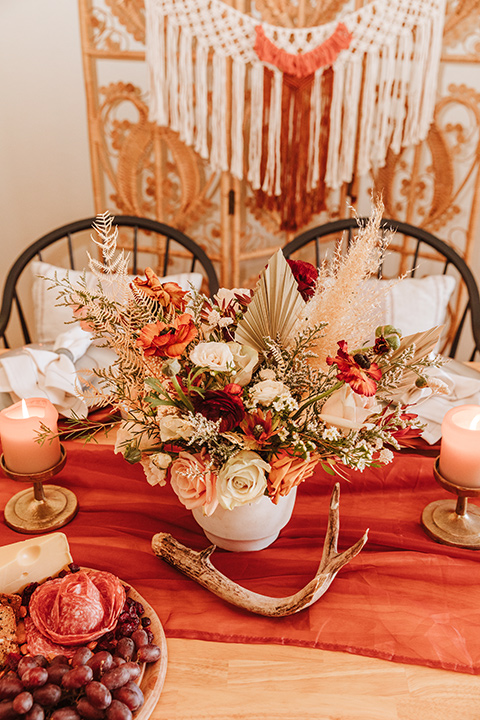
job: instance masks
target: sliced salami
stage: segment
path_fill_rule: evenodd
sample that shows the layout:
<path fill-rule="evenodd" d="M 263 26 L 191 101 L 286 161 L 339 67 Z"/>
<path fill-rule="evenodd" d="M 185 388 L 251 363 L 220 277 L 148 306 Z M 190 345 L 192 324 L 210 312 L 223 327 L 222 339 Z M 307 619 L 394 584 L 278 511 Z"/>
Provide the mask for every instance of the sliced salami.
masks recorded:
<path fill-rule="evenodd" d="M 125 591 L 119 579 L 110 573 L 96 570 L 85 570 L 46 582 L 33 593 L 29 606 L 30 616 L 35 626 L 40 633 L 55 644 L 71 646 L 82 645 L 100 637 L 105 633 L 114 629 L 125 602 Z"/>
<path fill-rule="evenodd" d="M 43 655 L 47 658 L 61 654 L 68 658 L 73 657 L 77 648 L 74 646 L 64 646 L 54 643 L 43 635 L 37 628 L 30 617 L 24 618 L 24 626 L 27 645 L 29 654 L 33 656 L 36 655 Z"/>

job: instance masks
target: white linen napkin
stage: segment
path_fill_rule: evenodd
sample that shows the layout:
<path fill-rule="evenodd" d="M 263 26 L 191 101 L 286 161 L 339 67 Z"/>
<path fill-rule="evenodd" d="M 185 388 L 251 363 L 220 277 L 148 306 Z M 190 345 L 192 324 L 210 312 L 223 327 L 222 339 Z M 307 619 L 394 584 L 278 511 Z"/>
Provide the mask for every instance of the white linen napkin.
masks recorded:
<path fill-rule="evenodd" d="M 81 384 L 77 374 L 96 367 L 106 367 L 114 361 L 116 355 L 106 348 L 99 348 L 92 345 L 92 335 L 77 326 L 59 335 L 54 345 L 54 349 L 34 345 L 7 352 L 0 356 L 0 393 L 3 393 L 1 400 L 4 407 L 23 398 L 36 397 L 47 397 L 54 405 L 60 414 L 66 417 L 78 416 L 85 417 L 88 413 L 88 404 L 83 396 Z"/>
<path fill-rule="evenodd" d="M 466 404 L 480 405 L 480 373 L 470 367 L 450 359 L 442 368 L 432 368 L 428 371 L 428 375 L 443 381 L 448 387 L 450 391 L 448 395 L 429 394 L 428 398 L 421 400 L 410 409 L 415 412 L 426 426 L 422 434 L 423 438 L 430 444 L 436 443 L 441 437 L 441 423 L 447 411 L 454 407 Z"/>

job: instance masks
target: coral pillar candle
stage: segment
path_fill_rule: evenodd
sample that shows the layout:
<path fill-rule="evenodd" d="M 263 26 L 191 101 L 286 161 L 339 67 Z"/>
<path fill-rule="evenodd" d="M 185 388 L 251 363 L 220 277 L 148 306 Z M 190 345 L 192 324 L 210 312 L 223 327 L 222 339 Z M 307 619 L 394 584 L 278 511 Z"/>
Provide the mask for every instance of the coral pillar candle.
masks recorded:
<path fill-rule="evenodd" d="M 447 412 L 442 423 L 442 436 L 439 465 L 439 471 L 445 479 L 455 484 L 466 487 L 480 487 L 480 406 L 474 405 L 465 405 L 456 407 Z"/>
<path fill-rule="evenodd" d="M 38 473 L 46 470 L 54 466 L 59 462 L 61 454 L 59 437 L 47 437 L 41 445 L 38 441 L 40 433 L 47 427 L 53 435 L 57 432 L 57 426 L 58 412 L 50 401 L 45 398 L 27 398 L 5 409 L 0 412 L 0 433 L 5 465 L 11 472 L 22 474 Z"/>

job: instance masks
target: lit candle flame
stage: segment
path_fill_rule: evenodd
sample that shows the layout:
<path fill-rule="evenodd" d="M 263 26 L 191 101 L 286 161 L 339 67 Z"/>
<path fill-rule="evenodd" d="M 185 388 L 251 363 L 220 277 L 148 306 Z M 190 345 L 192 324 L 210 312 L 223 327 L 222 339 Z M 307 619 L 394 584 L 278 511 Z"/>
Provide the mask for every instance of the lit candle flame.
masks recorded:
<path fill-rule="evenodd" d="M 480 413 L 479 413 L 474 416 L 470 422 L 469 429 L 476 430 L 478 430 L 480 426 Z"/>
<path fill-rule="evenodd" d="M 28 410 L 27 403 L 26 405 L 25 399 L 22 399 L 21 405 L 22 409 L 22 417 L 25 418 L 29 418 L 30 416 Z"/>

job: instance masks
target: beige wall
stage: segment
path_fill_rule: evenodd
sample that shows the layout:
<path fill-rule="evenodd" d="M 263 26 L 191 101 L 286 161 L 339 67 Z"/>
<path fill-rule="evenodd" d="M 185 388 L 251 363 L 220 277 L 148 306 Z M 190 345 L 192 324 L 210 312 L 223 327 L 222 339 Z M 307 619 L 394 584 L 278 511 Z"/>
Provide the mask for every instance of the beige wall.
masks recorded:
<path fill-rule="evenodd" d="M 86 119 L 85 97 L 76 0 L 0 0 L 0 82 L 2 102 L 0 109 L 0 217 L 1 225 L 0 248 L 0 288 L 12 262 L 23 249 L 41 235 L 67 222 L 94 214 Z"/>

